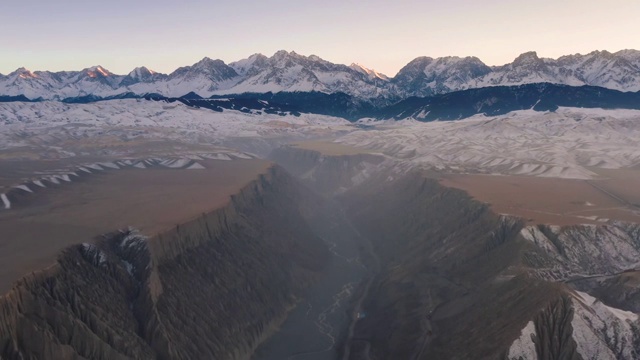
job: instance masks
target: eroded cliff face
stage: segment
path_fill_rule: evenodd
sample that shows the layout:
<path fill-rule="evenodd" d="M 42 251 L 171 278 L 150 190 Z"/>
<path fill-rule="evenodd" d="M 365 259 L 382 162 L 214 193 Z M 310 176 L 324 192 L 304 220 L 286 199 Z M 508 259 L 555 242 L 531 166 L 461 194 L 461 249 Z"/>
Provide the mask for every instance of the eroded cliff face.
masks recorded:
<path fill-rule="evenodd" d="M 356 325 L 356 337 L 369 344 L 367 350 L 372 358 L 494 358 L 513 341 L 506 338 L 510 332 L 518 333 L 534 312 L 548 300 L 547 292 L 538 291 L 547 284 L 534 280 L 528 294 L 525 277 L 496 281 L 497 275 L 517 265 L 519 248 L 515 240 L 522 225 L 518 219 L 499 216 L 491 212 L 488 206 L 470 200 L 463 191 L 443 187 L 418 173 L 397 180 L 360 187 L 346 194 L 343 200 L 347 205 L 347 213 L 355 224 L 372 242 L 382 264 L 381 270 L 364 305 L 367 316 Z M 502 321 L 495 321 L 502 314 L 509 314 L 509 318 Z"/>
<path fill-rule="evenodd" d="M 521 218 L 494 214 L 489 207 L 472 199 L 465 192 L 445 187 L 421 174 L 413 174 L 396 181 L 361 186 L 345 194 L 346 212 L 373 243 L 383 265 L 365 305 L 367 317 L 358 323 L 356 337 L 369 342 L 368 354 L 374 358 L 521 359 L 630 359 L 640 357 L 639 326 L 638 317 L 633 311 L 634 301 L 603 302 L 587 294 L 596 292 L 604 285 L 582 286 L 583 293 L 575 283 L 596 277 L 604 280 L 634 273 L 640 244 L 638 225 L 616 222 L 601 225 L 547 226 L 525 226 Z M 624 294 L 610 279 L 608 286 Z"/>
<path fill-rule="evenodd" d="M 233 196 L 227 205 L 148 238 L 131 230 L 116 232 L 95 242 L 72 246 L 62 251 L 55 265 L 24 277 L 0 301 L 0 359 L 174 359 L 185 358 L 246 359 L 265 337 L 269 336 L 294 304 L 300 291 L 313 281 L 329 255 L 326 246 L 307 227 L 304 215 L 311 215 L 318 200 L 276 165 Z"/>
<path fill-rule="evenodd" d="M 465 192 L 448 188 L 420 174 L 413 174 L 396 181 L 361 186 L 345 194 L 346 212 L 373 243 L 383 265 L 365 305 L 367 317 L 358 323 L 356 337 L 370 344 L 364 348 L 372 358 L 402 358 L 493 359 L 506 357 L 512 359 L 631 359 L 640 357 L 639 324 L 631 285 L 624 288 L 613 286 L 615 279 L 635 273 L 640 245 L 638 225 L 616 222 L 601 225 L 547 226 L 524 226 L 524 221 L 516 217 L 494 214 L 488 206 L 471 199 Z M 600 291 L 605 286 L 618 290 L 617 294 L 629 296 L 632 301 L 603 302 L 587 294 Z M 594 278 L 607 281 L 590 286 L 575 284 Z"/>
<path fill-rule="evenodd" d="M 546 225 L 528 226 L 521 231 L 522 237 L 532 242 L 541 252 L 537 256 L 533 254 L 527 259 L 531 267 L 536 268 L 538 276 L 552 280 L 573 281 L 595 276 L 605 276 L 618 274 L 635 268 L 640 263 L 640 225 L 616 221 L 609 224 L 597 225 L 589 224 L 560 227 Z"/>
<path fill-rule="evenodd" d="M 368 264 L 379 264 L 365 296 L 350 344 L 350 359 L 622 359 L 637 358 L 639 349 L 638 290 L 637 262 L 640 243 L 638 225 L 618 222 L 599 225 L 552 226 L 546 225 L 528 226 L 518 217 L 494 214 L 489 205 L 474 200 L 463 191 L 446 187 L 420 171 L 403 171 L 402 166 L 384 161 L 368 169 L 363 159 L 325 156 L 308 151 L 283 148 L 277 157 L 312 186 L 322 186 L 325 193 L 336 194 L 345 206 L 345 213 L 363 236 L 371 241 L 376 259 L 369 259 Z M 339 171 L 325 165 L 333 162 L 350 164 L 345 168 L 349 179 L 362 178 L 360 182 L 346 181 L 341 184 L 322 180 L 326 173 Z M 359 177 L 358 171 L 364 168 L 368 171 Z"/>

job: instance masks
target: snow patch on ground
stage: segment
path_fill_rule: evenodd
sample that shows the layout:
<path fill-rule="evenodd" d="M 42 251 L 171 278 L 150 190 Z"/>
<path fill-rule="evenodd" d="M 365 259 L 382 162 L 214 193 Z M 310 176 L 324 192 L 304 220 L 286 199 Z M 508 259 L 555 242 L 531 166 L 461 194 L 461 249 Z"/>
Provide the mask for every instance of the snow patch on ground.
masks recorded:
<path fill-rule="evenodd" d="M 339 138 L 337 142 L 382 153 L 390 157 L 419 166 L 456 172 L 517 175 L 581 179 L 590 179 L 597 176 L 588 167 L 595 167 L 615 169 L 634 166 L 640 162 L 640 111 L 562 108 L 554 112 L 516 111 L 504 115 L 491 117 L 479 115 L 461 121 L 439 121 L 424 123 L 413 120 L 373 122 L 371 127 L 351 132 Z"/>
<path fill-rule="evenodd" d="M 105 168 L 117 169 L 121 168 L 118 165 L 112 162 L 101 162 L 103 163 L 99 163 L 99 165 Z"/>
<path fill-rule="evenodd" d="M 614 316 L 623 321 L 629 321 L 634 322 L 638 320 L 638 315 L 630 311 L 626 311 L 611 307 L 607 306 L 594 297 L 588 294 L 583 292 L 577 291 L 577 293 L 583 303 L 590 307 L 595 308 L 601 312 L 607 312 L 614 315 Z"/>
<path fill-rule="evenodd" d="M 538 358 L 537 355 L 535 345 L 531 337 L 535 335 L 535 326 L 533 321 L 529 321 L 529 323 L 523 328 L 521 332 L 521 336 L 513 342 L 509 350 L 508 357 L 509 360 L 535 360 Z"/>
<path fill-rule="evenodd" d="M 551 280 L 567 280 L 589 276 L 613 275 L 636 267 L 640 258 L 640 236 L 631 229 L 626 227 L 625 223 L 614 223 L 606 226 L 587 224 L 562 228 L 556 227 L 546 227 L 553 235 L 553 241 L 537 226 L 526 226 L 520 232 L 521 236 L 534 244 L 541 250 L 546 253 L 551 261 L 542 268 L 534 270 L 540 277 Z"/>
<path fill-rule="evenodd" d="M 164 160 L 160 162 L 160 165 L 170 168 L 178 169 L 179 168 L 183 168 L 193 161 L 187 158 L 182 158 L 180 159 L 170 159 Z"/>
<path fill-rule="evenodd" d="M 97 266 L 101 266 L 107 262 L 107 257 L 105 253 L 98 248 L 94 244 L 82 243 L 82 249 L 86 259 L 93 262 L 93 264 Z"/>
<path fill-rule="evenodd" d="M 120 245 L 121 248 L 128 248 L 136 246 L 140 244 L 146 244 L 147 237 L 139 233 L 136 229 L 130 228 L 123 239 L 121 240 Z"/>
<path fill-rule="evenodd" d="M 129 262 L 125 260 L 122 260 L 122 262 L 125 267 L 125 268 L 129 275 L 133 275 L 134 266 Z"/>
<path fill-rule="evenodd" d="M 583 292 L 578 292 L 572 300 L 574 308 L 574 314 L 572 322 L 573 332 L 573 337 L 577 344 L 577 352 L 586 360 L 621 359 L 636 359 L 640 357 L 640 349 L 635 348 L 634 339 L 638 329 L 637 315 L 629 312 L 607 306 L 598 300 Z"/>
<path fill-rule="evenodd" d="M 14 188 L 18 189 L 31 193 L 33 193 L 33 191 L 26 185 L 16 185 L 18 186 L 14 186 Z"/>
<path fill-rule="evenodd" d="M 2 201 L 4 205 L 4 208 L 8 210 L 9 209 L 11 208 L 11 204 L 7 196 L 3 193 L 4 194 L 0 194 L 0 198 Z"/>
<path fill-rule="evenodd" d="M 251 159 L 254 158 L 245 153 L 237 152 L 230 152 L 229 154 L 235 157 L 242 159 Z"/>
<path fill-rule="evenodd" d="M 125 100 L 113 100 L 87 104 L 69 104 L 52 101 L 29 103 L 16 102 L 0 103 L 0 141 L 0 148 L 14 146 L 24 146 L 23 133 L 29 132 L 30 138 L 36 141 L 43 139 L 45 145 L 51 149 L 51 139 L 63 144 L 65 139 L 75 139 L 100 137 L 106 134 L 131 139 L 161 139 L 165 141 L 173 140 L 186 143 L 209 144 L 221 143 L 230 139 L 253 138 L 262 140 L 272 138 L 316 138 L 320 136 L 329 136 L 356 128 L 345 119 L 330 116 L 311 114 L 289 115 L 245 113 L 233 110 L 217 112 L 201 108 L 192 108 L 180 103 L 173 104 L 157 101 L 127 99 Z M 59 156 L 68 157 L 75 155 L 56 148 Z M 88 167 L 101 171 L 102 167 Z"/>
<path fill-rule="evenodd" d="M 193 164 L 186 168 L 187 170 L 204 169 L 206 168 L 200 164 L 196 162 L 193 163 Z"/>
<path fill-rule="evenodd" d="M 212 159 L 219 160 L 228 161 L 232 160 L 227 154 L 221 153 L 217 153 L 219 154 L 212 154 L 206 155 L 207 158 Z"/>
<path fill-rule="evenodd" d="M 90 164 L 85 166 L 88 168 L 90 168 L 96 170 L 105 170 L 98 164 Z"/>

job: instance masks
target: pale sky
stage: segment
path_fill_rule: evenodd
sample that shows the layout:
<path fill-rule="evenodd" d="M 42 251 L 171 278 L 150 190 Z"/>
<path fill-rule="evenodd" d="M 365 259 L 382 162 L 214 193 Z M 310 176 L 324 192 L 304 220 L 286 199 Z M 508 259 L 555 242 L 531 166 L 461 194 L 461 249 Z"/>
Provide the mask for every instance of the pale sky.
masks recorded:
<path fill-rule="evenodd" d="M 476 56 L 489 65 L 501 65 L 511 61 L 522 52 L 533 50 L 544 58 L 600 50 L 616 51 L 628 48 L 640 49 L 640 0 L 532 0 L 528 1 L 478 0 L 419 1 L 407 0 L 385 1 L 321 0 L 235 0 L 152 0 L 1 0 L 0 23 L 0 73 L 5 74 L 23 66 L 31 70 L 77 70 L 99 64 L 115 73 L 126 74 L 135 67 L 143 65 L 160 72 L 169 73 L 180 66 L 191 65 L 206 56 L 229 63 L 259 52 L 269 56 L 281 49 L 308 55 L 314 54 L 333 62 L 349 64 L 356 62 L 391 76 L 417 56 Z"/>

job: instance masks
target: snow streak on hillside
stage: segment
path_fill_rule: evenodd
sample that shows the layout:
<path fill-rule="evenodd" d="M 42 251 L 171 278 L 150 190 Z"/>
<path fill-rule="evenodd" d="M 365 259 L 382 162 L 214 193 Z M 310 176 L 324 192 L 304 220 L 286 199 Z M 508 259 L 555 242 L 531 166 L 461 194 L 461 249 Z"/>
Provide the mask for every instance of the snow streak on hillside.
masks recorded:
<path fill-rule="evenodd" d="M 77 142 L 96 142 L 98 138 L 105 139 L 105 152 L 117 142 L 122 142 L 130 147 L 141 139 L 167 142 L 174 141 L 192 144 L 213 144 L 236 139 L 253 139 L 263 141 L 275 139 L 318 137 L 337 134 L 353 129 L 353 125 L 343 119 L 321 115 L 303 114 L 299 116 L 287 115 L 273 115 L 262 113 L 244 113 L 236 111 L 217 112 L 206 109 L 189 107 L 179 102 L 172 103 L 141 100 L 114 100 L 88 104 L 66 104 L 58 102 L 14 103 L 0 103 L 0 150 L 8 150 L 14 148 L 39 146 L 42 152 L 53 151 L 62 157 L 75 156 L 68 148 L 59 147 L 68 139 Z"/>
<path fill-rule="evenodd" d="M 475 116 L 462 121 L 421 123 L 413 120 L 377 122 L 371 130 L 355 131 L 337 140 L 348 145 L 366 148 L 409 163 L 431 168 L 460 172 L 523 175 L 584 179 L 589 179 L 595 175 L 588 167 L 611 168 L 622 168 L 640 165 L 640 111 L 562 108 L 555 112 L 518 111 L 497 117 Z"/>
<path fill-rule="evenodd" d="M 89 104 L 65 104 L 57 102 L 23 103 L 0 103 L 0 150 L 38 145 L 45 151 L 56 151 L 61 156 L 72 156 L 68 149 L 61 149 L 58 143 L 71 138 L 77 140 L 111 136 L 127 142 L 145 139 L 193 143 L 221 144 L 232 139 L 241 139 L 264 142 L 270 139 L 299 139 L 335 137 L 338 142 L 371 150 L 407 164 L 407 168 L 419 166 L 456 172 L 523 175 L 585 179 L 594 177 L 593 168 L 616 169 L 640 165 L 640 111 L 562 108 L 555 112 L 518 111 L 495 117 L 475 116 L 462 121 L 421 123 L 413 120 L 371 122 L 368 126 L 354 125 L 343 119 L 322 115 L 304 114 L 300 116 L 245 113 L 228 110 L 221 112 L 189 107 L 182 104 L 139 100 L 114 100 Z"/>

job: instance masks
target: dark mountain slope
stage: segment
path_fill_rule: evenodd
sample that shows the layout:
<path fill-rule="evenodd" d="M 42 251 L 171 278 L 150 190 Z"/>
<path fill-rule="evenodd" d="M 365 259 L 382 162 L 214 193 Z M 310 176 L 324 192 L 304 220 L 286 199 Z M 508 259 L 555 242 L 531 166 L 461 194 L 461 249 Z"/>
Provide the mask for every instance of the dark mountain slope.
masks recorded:
<path fill-rule="evenodd" d="M 444 120 L 456 120 L 465 118 L 478 114 L 492 116 L 505 114 L 512 111 L 531 109 L 538 111 L 554 111 L 560 107 L 596 108 L 613 109 L 640 109 L 640 93 L 622 92 L 598 87 L 588 86 L 574 87 L 570 86 L 545 83 L 514 86 L 489 87 L 459 91 L 427 98 L 410 98 L 379 110 L 375 117 L 379 119 L 398 119 L 413 118 L 421 121 Z"/>

